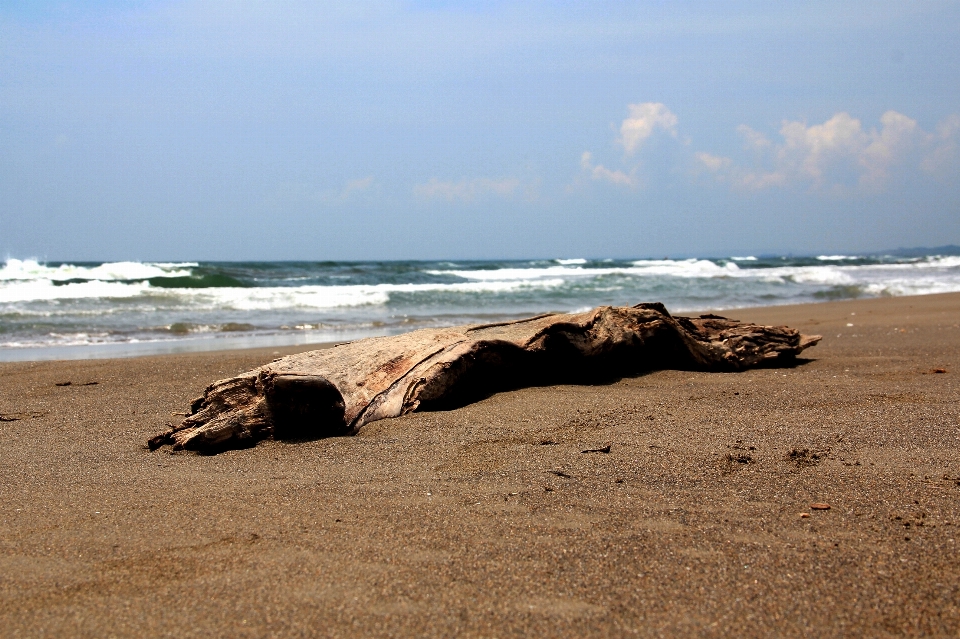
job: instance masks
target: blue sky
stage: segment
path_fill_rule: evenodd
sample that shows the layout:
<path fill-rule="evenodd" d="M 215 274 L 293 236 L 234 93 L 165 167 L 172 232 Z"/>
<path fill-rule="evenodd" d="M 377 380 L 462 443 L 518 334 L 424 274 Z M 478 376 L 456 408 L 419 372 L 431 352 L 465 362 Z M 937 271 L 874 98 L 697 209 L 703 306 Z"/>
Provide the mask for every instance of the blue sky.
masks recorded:
<path fill-rule="evenodd" d="M 341 5 L 305 2 L 221 2 L 0 3 L 0 254 L 53 260 L 322 259 L 392 259 L 681 256 L 774 253 L 846 253 L 960 241 L 960 2 L 891 2 L 357 2 Z"/>

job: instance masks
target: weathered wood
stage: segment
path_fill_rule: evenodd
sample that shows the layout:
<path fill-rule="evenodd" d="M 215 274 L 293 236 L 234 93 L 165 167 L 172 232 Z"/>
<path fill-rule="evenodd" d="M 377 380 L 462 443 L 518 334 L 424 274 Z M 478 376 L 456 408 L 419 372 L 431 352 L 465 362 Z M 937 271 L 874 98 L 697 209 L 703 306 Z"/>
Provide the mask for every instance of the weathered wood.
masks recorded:
<path fill-rule="evenodd" d="M 355 433 L 366 423 L 419 410 L 443 409 L 463 405 L 503 389 L 557 382 L 585 382 L 665 368 L 735 371 L 795 356 L 820 340 L 820 336 L 804 336 L 792 328 L 753 325 L 712 315 L 691 318 L 671 316 L 660 303 L 624 307 L 602 307 L 578 314 L 550 314 L 509 322 L 421 330 L 396 336 L 366 339 L 285 357 L 233 378 L 215 382 L 192 404 L 190 413 L 179 426 L 149 440 L 151 450 L 163 445 L 205 452 L 248 446 L 266 438 L 312 438 Z"/>

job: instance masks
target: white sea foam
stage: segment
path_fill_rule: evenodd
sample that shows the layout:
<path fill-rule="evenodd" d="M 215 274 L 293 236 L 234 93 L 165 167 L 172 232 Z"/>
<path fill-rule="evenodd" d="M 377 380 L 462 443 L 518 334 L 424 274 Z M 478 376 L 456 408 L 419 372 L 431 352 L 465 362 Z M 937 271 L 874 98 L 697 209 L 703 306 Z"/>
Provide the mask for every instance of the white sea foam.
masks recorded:
<path fill-rule="evenodd" d="M 953 292 L 960 291 L 960 276 L 952 280 L 934 279 L 893 279 L 881 282 L 870 283 L 864 286 L 865 293 L 872 296 L 893 296 L 922 295 Z"/>
<path fill-rule="evenodd" d="M 504 293 L 526 288 L 549 288 L 563 286 L 564 280 L 557 278 L 532 281 L 503 281 L 454 283 L 349 285 L 341 286 L 306 285 L 302 286 L 270 287 L 165 288 L 152 286 L 145 282 L 90 281 L 58 285 L 47 279 L 0 283 L 0 303 L 13 303 L 89 299 L 127 299 L 140 297 L 159 302 L 173 303 L 180 301 L 195 309 L 264 310 L 282 308 L 327 308 L 387 304 L 391 294 L 434 292 L 439 293 Z"/>
<path fill-rule="evenodd" d="M 430 292 L 437 293 L 500 293 L 516 291 L 523 288 L 548 288 L 562 286 L 564 282 L 559 279 L 548 279 L 535 282 L 474 282 L 451 284 L 395 284 L 244 288 L 168 289 L 161 289 L 165 292 L 173 291 L 178 295 L 189 295 L 201 306 L 242 310 L 261 310 L 281 308 L 310 308 L 317 309 L 369 305 L 381 305 L 389 302 L 391 294 L 418 293 Z"/>
<path fill-rule="evenodd" d="M 828 264 L 809 266 L 789 266 L 766 268 L 740 268 L 733 260 L 721 264 L 703 259 L 669 260 L 638 260 L 624 267 L 585 268 L 581 266 L 559 266 L 519 268 L 514 266 L 496 269 L 457 270 L 428 270 L 428 274 L 456 276 L 469 281 L 498 282 L 513 282 L 524 281 L 532 283 L 546 279 L 558 279 L 574 281 L 616 274 L 640 278 L 667 278 L 700 279 L 730 278 L 769 283 L 836 286 L 869 285 L 876 279 L 890 278 L 895 271 L 908 272 L 920 270 L 939 271 L 939 284 L 933 286 L 919 285 L 909 290 L 954 290 L 950 272 L 960 268 L 960 257 L 947 256 L 900 263 L 859 265 Z M 831 259 L 836 256 L 822 256 Z"/>
<path fill-rule="evenodd" d="M 56 286 L 51 279 L 25 280 L 13 280 L 0 283 L 0 303 L 10 303 L 59 300 L 96 299 L 117 299 L 135 297 L 152 288 L 146 283 L 128 283 L 104 281 L 87 281 Z"/>
<path fill-rule="evenodd" d="M 493 282 L 498 281 L 505 282 L 523 280 L 533 281 L 551 278 L 556 278 L 585 276 L 589 277 L 615 271 L 619 269 L 585 269 L 578 266 L 574 267 L 566 266 L 549 266 L 551 267 L 509 268 L 466 270 L 427 270 L 426 273 L 432 275 L 451 275 L 468 280 Z"/>
<path fill-rule="evenodd" d="M 582 259 L 487 264 L 438 262 L 415 267 L 405 284 L 403 266 L 364 264 L 361 268 L 339 265 L 203 265 L 205 273 L 223 273 L 229 278 L 268 285 L 243 287 L 171 288 L 150 285 L 150 278 L 194 276 L 196 264 L 116 262 L 94 266 L 72 265 L 48 266 L 32 260 L 9 260 L 0 267 L 0 349 L 35 349 L 50 346 L 94 349 L 106 344 L 178 340 L 221 340 L 225 324 L 249 325 L 248 339 L 292 340 L 285 334 L 310 334 L 302 340 L 343 339 L 396 332 L 422 327 L 488 321 L 548 311 L 585 310 L 599 304 L 632 304 L 640 301 L 663 300 L 672 312 L 813 301 L 824 297 L 914 295 L 960 291 L 960 256 L 873 259 L 823 255 L 821 261 L 788 258 L 769 260 L 746 256 L 716 260 L 697 259 L 588 262 Z"/>
<path fill-rule="evenodd" d="M 433 275 L 451 275 L 468 280 L 483 281 L 507 281 L 526 280 L 532 282 L 546 278 L 589 278 L 615 274 L 639 276 L 712 277 L 729 275 L 740 270 L 736 264 L 731 262 L 721 265 L 709 260 L 688 259 L 690 260 L 644 260 L 632 262 L 633 266 L 621 267 L 584 268 L 578 265 L 520 268 L 512 267 L 496 269 L 456 270 L 430 270 L 426 272 Z"/>
<path fill-rule="evenodd" d="M 949 269 L 960 267 L 960 256 L 937 256 L 935 257 L 909 263 L 895 264 L 886 265 L 892 267 L 915 268 Z"/>
<path fill-rule="evenodd" d="M 49 267 L 30 261 L 9 260 L 0 271 L 0 303 L 9 304 L 61 300 L 145 298 L 169 303 L 180 300 L 192 307 L 255 310 L 283 308 L 328 308 L 387 304 L 391 294 L 418 293 L 506 293 L 524 288 L 558 288 L 568 283 L 610 275 L 620 275 L 644 280 L 650 278 L 713 279 L 717 278 L 751 280 L 764 283 L 830 286 L 863 286 L 868 292 L 880 287 L 892 294 L 915 294 L 956 290 L 960 276 L 960 256 L 944 256 L 906 262 L 863 265 L 826 264 L 813 266 L 788 266 L 768 268 L 741 268 L 733 261 L 720 263 L 701 259 L 671 260 L 639 260 L 622 267 L 586 268 L 579 264 L 522 268 L 427 270 L 428 274 L 457 276 L 465 281 L 457 283 L 383 284 L 331 286 L 315 285 L 270 287 L 174 288 L 153 287 L 139 278 L 190 275 L 189 263 L 151 264 L 120 262 L 91 267 L 68 265 Z M 597 282 L 596 290 L 614 290 Z M 84 280 L 58 285 L 55 281 Z"/>
<path fill-rule="evenodd" d="M 720 265 L 710 260 L 692 258 L 684 260 L 644 260 L 634 261 L 633 264 L 636 270 L 631 270 L 632 273 L 642 275 L 657 275 L 679 277 L 693 277 L 697 278 L 710 277 L 725 277 L 737 275 L 741 270 L 736 263 L 730 262 Z"/>
<path fill-rule="evenodd" d="M 7 260 L 0 270 L 0 280 L 52 280 L 59 281 L 75 279 L 111 281 L 109 280 L 127 280 L 146 279 L 156 277 L 181 277 L 191 275 L 189 268 L 197 266 L 197 263 L 160 263 L 118 262 L 106 263 L 93 267 L 65 264 L 54 267 L 41 264 L 34 260 L 11 259 Z"/>
<path fill-rule="evenodd" d="M 856 280 L 852 272 L 841 267 L 830 266 L 816 267 L 782 267 L 763 270 L 759 272 L 768 281 L 778 281 L 785 282 L 790 281 L 801 284 L 816 284 L 834 286 L 853 284 Z"/>

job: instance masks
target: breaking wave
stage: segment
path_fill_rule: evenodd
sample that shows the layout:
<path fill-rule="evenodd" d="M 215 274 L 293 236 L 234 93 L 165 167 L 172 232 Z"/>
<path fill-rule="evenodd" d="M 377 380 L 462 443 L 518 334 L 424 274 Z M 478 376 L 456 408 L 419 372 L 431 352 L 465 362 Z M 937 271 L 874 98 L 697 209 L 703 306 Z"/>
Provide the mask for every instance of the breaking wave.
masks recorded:
<path fill-rule="evenodd" d="M 960 291 L 960 255 L 930 255 L 913 257 L 837 255 L 805 257 L 747 255 L 716 259 L 596 260 L 581 258 L 523 261 L 454 262 L 277 262 L 249 263 L 165 262 L 49 263 L 8 258 L 0 268 L 0 359 L 18 349 L 51 346 L 119 343 L 138 344 L 244 336 L 276 342 L 291 334 L 308 335 L 315 339 L 336 339 L 400 332 L 426 326 L 489 321 L 551 311 L 570 311 L 605 304 L 629 304 L 657 299 L 676 312 L 793 303 L 860 297 L 914 295 Z"/>

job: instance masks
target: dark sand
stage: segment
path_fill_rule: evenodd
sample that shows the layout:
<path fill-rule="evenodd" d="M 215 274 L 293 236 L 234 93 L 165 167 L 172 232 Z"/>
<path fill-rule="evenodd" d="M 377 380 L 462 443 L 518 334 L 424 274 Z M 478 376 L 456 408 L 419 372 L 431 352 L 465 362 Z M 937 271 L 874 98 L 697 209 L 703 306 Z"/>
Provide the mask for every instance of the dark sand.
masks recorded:
<path fill-rule="evenodd" d="M 209 457 L 144 449 L 144 441 L 173 422 L 207 383 L 269 361 L 276 349 L 93 361 L 0 364 L 0 636 L 567 636 L 960 635 L 960 294 L 734 311 L 729 316 L 761 323 L 784 323 L 825 337 L 800 367 L 722 374 L 663 371 L 606 385 L 542 387 L 504 393 L 457 411 L 418 414 L 368 425 L 358 436 L 295 444 L 273 442 Z M 810 510 L 813 502 L 830 503 L 830 511 Z M 610 445 L 610 453 L 581 453 Z"/>

